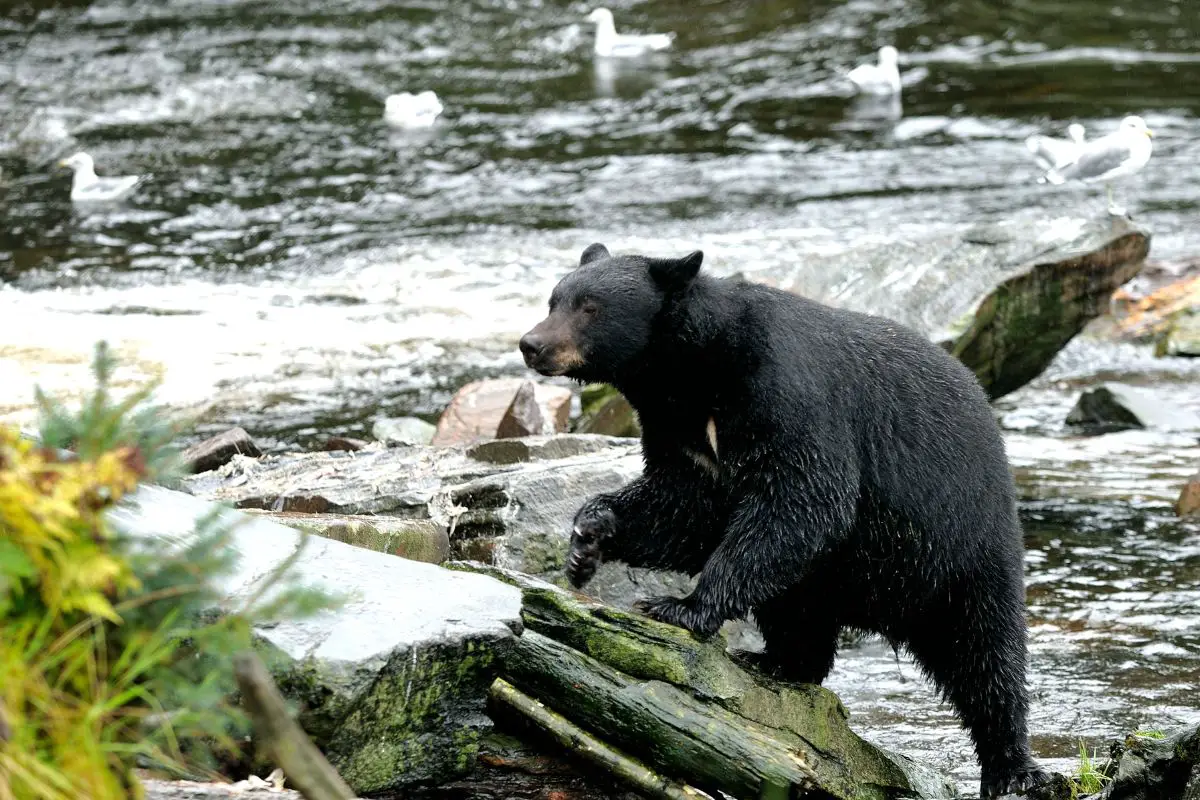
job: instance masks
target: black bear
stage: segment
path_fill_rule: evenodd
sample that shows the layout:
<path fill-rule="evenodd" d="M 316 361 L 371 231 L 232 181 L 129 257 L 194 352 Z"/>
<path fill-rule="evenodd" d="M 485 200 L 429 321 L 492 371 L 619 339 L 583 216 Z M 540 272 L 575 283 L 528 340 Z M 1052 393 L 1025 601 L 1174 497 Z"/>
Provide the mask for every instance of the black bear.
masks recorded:
<path fill-rule="evenodd" d="M 551 293 L 548 316 L 519 341 L 526 364 L 540 373 L 613 384 L 639 413 L 645 473 L 620 491 L 591 498 L 577 513 L 567 568 L 572 584 L 583 586 L 603 559 L 700 575 L 689 597 L 642 600 L 638 608 L 653 618 L 711 636 L 726 620 L 753 616 L 767 642 L 762 664 L 784 679 L 820 684 L 831 670 L 841 628 L 874 632 L 907 649 L 953 706 L 972 737 L 982 770 L 982 797 L 1023 790 L 1045 779 L 1028 747 L 1023 544 L 1003 442 L 985 395 L 970 370 L 928 340 L 891 320 L 833 308 L 772 288 L 702 275 L 700 251 L 678 259 L 610 255 L 605 246 L 593 243 Z"/>

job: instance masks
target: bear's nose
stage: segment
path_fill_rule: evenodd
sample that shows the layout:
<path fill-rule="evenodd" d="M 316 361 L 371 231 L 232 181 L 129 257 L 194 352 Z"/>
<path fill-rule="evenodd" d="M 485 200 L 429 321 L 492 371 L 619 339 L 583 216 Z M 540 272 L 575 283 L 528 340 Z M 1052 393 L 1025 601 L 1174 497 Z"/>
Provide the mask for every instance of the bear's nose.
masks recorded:
<path fill-rule="evenodd" d="M 520 340 L 519 347 L 527 363 L 538 356 L 545 347 L 545 342 L 538 334 L 531 332 L 523 336 Z"/>

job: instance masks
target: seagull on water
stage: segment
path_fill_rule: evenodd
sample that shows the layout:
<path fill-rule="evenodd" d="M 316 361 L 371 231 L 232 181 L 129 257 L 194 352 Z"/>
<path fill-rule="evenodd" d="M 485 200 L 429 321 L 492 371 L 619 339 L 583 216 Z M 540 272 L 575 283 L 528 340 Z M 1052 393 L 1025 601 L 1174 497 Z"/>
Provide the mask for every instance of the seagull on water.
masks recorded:
<path fill-rule="evenodd" d="M 384 118 L 387 124 L 399 128 L 427 128 L 432 126 L 443 110 L 443 106 L 434 91 L 427 90 L 416 94 L 406 92 L 388 96 L 385 101 Z"/>
<path fill-rule="evenodd" d="M 1115 132 L 1090 142 L 1081 147 L 1075 160 L 1065 166 L 1049 169 L 1040 181 L 1057 185 L 1071 179 L 1089 184 L 1099 182 L 1105 183 L 1108 200 L 1108 211 L 1111 215 L 1124 216 L 1125 210 L 1114 203 L 1112 181 L 1139 172 L 1148 162 L 1153 151 L 1152 132 L 1140 116 L 1128 116 L 1123 119 Z"/>
<path fill-rule="evenodd" d="M 637 57 L 653 52 L 669 49 L 675 37 L 675 33 L 655 34 L 618 34 L 615 29 L 613 14 L 609 9 L 601 7 L 593 10 L 585 20 L 597 26 L 594 47 L 595 54 L 604 57 Z"/>
<path fill-rule="evenodd" d="M 1074 123 L 1067 127 L 1068 139 L 1063 139 L 1040 135 L 1029 136 L 1025 141 L 1026 147 L 1033 156 L 1039 167 L 1044 170 L 1060 169 L 1075 161 L 1085 143 L 1085 127 L 1078 123 Z"/>
<path fill-rule="evenodd" d="M 85 152 L 81 151 L 59 162 L 59 167 L 70 167 L 74 172 L 70 199 L 75 202 L 104 202 L 118 200 L 128 195 L 141 180 L 140 176 L 98 177 L 95 171 L 93 158 Z"/>
<path fill-rule="evenodd" d="M 889 44 L 878 50 L 878 64 L 863 64 L 848 72 L 845 76 L 854 83 L 860 93 L 876 95 L 892 95 L 899 94 L 901 90 L 901 83 L 898 65 L 898 50 Z"/>

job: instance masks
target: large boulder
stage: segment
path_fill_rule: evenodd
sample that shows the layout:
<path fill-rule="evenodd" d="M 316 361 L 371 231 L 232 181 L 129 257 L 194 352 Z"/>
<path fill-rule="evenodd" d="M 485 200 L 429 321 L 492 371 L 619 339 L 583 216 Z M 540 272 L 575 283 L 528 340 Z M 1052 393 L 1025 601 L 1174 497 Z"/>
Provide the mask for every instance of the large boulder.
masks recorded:
<path fill-rule="evenodd" d="M 449 779 L 471 769 L 481 733 L 491 726 L 483 711 L 497 660 L 514 641 L 514 630 L 520 630 L 520 591 L 488 577 L 450 571 L 313 536 L 305 540 L 299 532 L 271 520 L 228 510 L 221 512 L 227 522 L 237 522 L 231 543 L 241 556 L 236 570 L 220 587 L 231 606 L 255 593 L 262 578 L 306 543 L 291 572 L 301 584 L 343 594 L 348 600 L 339 608 L 302 621 L 282 621 L 255 629 L 275 679 L 287 697 L 299 705 L 302 725 L 350 785 L 359 793 L 378 792 Z M 213 504 L 185 494 L 143 486 L 129 503 L 111 512 L 114 525 L 129 535 L 186 546 L 193 536 L 198 521 L 215 511 Z"/>
<path fill-rule="evenodd" d="M 762 276 L 774 285 L 845 308 L 887 316 L 915 328 L 946 348 L 974 371 L 992 399 L 1013 391 L 1039 375 L 1056 355 L 1088 322 L 1106 311 L 1113 291 L 1138 273 L 1149 251 L 1150 235 L 1123 218 L 1093 220 L 1028 217 L 977 226 L 964 231 L 853 248 L 837 254 L 806 259 L 788 273 Z"/>
<path fill-rule="evenodd" d="M 1105 765 L 1105 771 L 1111 779 L 1100 793 L 1094 796 L 1100 800 L 1195 800 L 1200 797 L 1200 726 L 1193 726 L 1162 737 L 1153 737 L 1133 735 L 1113 746 L 1109 763 Z"/>

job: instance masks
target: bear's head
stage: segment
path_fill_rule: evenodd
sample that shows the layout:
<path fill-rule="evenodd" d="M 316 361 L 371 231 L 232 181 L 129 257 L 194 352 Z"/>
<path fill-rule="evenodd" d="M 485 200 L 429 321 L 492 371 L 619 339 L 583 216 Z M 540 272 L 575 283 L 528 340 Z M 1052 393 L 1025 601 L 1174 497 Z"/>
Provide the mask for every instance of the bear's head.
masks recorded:
<path fill-rule="evenodd" d="M 584 249 L 578 267 L 559 282 L 551 294 L 548 316 L 520 339 L 520 348 L 527 366 L 546 376 L 564 375 L 584 382 L 611 382 L 639 361 L 652 341 L 656 319 L 671 300 L 678 297 L 692 284 L 701 266 L 703 255 L 699 250 L 678 259 L 649 258 L 642 256 L 611 256 L 605 246 L 597 243 Z"/>

